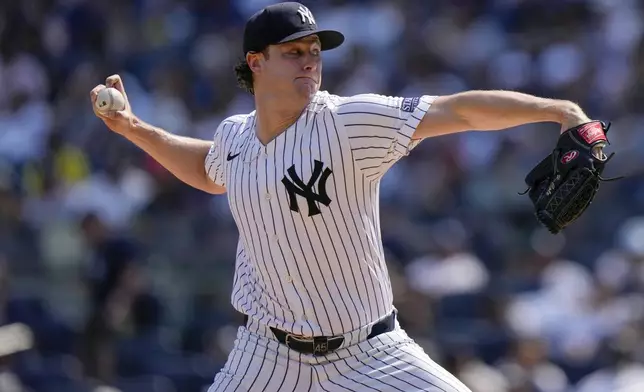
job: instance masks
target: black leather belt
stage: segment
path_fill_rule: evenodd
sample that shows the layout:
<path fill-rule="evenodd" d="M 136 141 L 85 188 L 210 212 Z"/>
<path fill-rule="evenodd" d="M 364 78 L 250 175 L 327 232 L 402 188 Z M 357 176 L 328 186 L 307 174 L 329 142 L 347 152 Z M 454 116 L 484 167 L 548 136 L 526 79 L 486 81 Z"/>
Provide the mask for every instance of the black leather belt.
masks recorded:
<path fill-rule="evenodd" d="M 329 354 L 338 349 L 344 343 L 344 336 L 341 335 L 335 336 L 303 337 L 276 328 L 270 327 L 274 335 L 279 342 L 294 350 L 303 354 L 318 356 Z M 396 317 L 395 311 L 389 315 L 373 325 L 367 340 L 384 333 L 394 330 Z M 244 314 L 244 325 L 247 325 L 248 320 L 248 316 Z"/>

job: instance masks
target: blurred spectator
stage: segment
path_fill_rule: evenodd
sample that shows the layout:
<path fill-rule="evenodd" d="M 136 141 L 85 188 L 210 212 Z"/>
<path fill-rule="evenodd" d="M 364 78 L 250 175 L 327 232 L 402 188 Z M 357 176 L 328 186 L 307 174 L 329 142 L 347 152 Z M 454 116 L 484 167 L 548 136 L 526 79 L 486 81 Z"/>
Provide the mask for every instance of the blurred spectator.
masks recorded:
<path fill-rule="evenodd" d="M 547 359 L 547 346 L 546 342 L 535 339 L 527 339 L 515 341 L 514 348 L 507 360 L 502 360 L 496 365 L 508 381 L 509 387 L 509 391 L 534 390 L 541 392 L 564 392 L 568 391 L 570 387 L 570 383 L 564 371 L 559 367 Z"/>
<path fill-rule="evenodd" d="M 82 357 L 88 376 L 110 383 L 115 380 L 114 347 L 119 333 L 143 289 L 141 270 L 141 252 L 132 240 L 111 233 L 97 215 L 91 213 L 84 216 L 81 221 L 81 228 L 90 250 L 88 268 L 86 277 L 90 300 L 90 309 L 81 344 Z"/>
<path fill-rule="evenodd" d="M 599 369 L 586 376 L 578 382 L 578 392 L 613 391 L 623 391 L 633 390 L 637 387 L 644 385 L 644 365 L 642 362 L 642 334 L 641 329 L 631 328 L 623 328 L 615 337 L 608 340 L 603 348 L 602 358 L 603 366 Z"/>
<path fill-rule="evenodd" d="M 485 266 L 479 258 L 468 250 L 465 237 L 467 233 L 462 224 L 456 221 L 448 221 L 437 224 L 433 231 L 432 236 L 436 242 L 437 251 L 435 255 L 428 254 L 410 262 L 406 267 L 407 279 L 412 288 L 429 296 L 435 298 L 452 295 L 483 292 L 486 288 L 489 281 L 489 274 Z"/>
<path fill-rule="evenodd" d="M 342 49 L 325 54 L 324 88 L 339 95 L 372 92 L 389 95 L 446 94 L 468 89 L 511 89 L 578 102 L 593 117 L 612 122 L 610 148 L 617 153 L 607 176 L 629 174 L 623 181 L 604 184 L 585 216 L 556 237 L 539 228 L 522 192 L 525 173 L 553 147 L 559 128 L 553 124 L 535 124 L 504 132 L 462 134 L 427 140 L 383 177 L 380 190 L 383 239 L 402 325 L 436 360 L 458 374 L 476 392 L 548 392 L 641 391 L 644 354 L 644 175 L 638 169 L 644 166 L 644 2 L 631 0 L 432 0 L 306 0 L 321 25 L 342 30 L 348 39 Z M 23 322 L 34 331 L 34 348 L 0 365 L 0 390 L 86 391 L 96 384 L 105 388 L 202 392 L 222 364 L 236 332 L 229 301 L 237 235 L 224 197 L 211 197 L 181 184 L 151 158 L 122 138 L 108 132 L 89 107 L 89 89 L 114 72 L 122 75 L 134 110 L 145 120 L 179 134 L 211 139 L 219 121 L 230 115 L 253 110 L 252 97 L 237 88 L 232 68 L 240 56 L 241 29 L 247 16 L 273 0 L 73 1 L 4 1 L 0 7 L 0 167 L 0 254 L 7 256 L 0 267 L 0 324 Z"/>

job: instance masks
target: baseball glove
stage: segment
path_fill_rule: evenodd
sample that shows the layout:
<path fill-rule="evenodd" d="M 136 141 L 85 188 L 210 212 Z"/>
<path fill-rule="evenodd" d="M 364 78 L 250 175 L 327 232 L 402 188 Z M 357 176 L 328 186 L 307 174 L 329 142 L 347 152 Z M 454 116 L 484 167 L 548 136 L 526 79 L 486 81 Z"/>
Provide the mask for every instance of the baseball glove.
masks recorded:
<path fill-rule="evenodd" d="M 553 234 L 558 233 L 582 215 L 594 199 L 602 181 L 616 180 L 623 177 L 606 179 L 601 176 L 607 163 L 614 154 L 607 157 L 602 149 L 608 142 L 606 135 L 610 126 L 600 121 L 592 121 L 566 130 L 561 134 L 553 151 L 527 174 L 525 181 L 529 188 L 524 194 L 528 194 L 534 206 L 537 220 Z"/>

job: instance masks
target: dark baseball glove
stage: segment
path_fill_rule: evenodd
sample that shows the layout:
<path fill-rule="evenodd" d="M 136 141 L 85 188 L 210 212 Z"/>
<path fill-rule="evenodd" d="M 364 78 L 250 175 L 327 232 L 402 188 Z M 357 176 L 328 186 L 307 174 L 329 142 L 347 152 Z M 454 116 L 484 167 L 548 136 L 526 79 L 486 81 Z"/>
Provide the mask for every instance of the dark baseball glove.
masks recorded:
<path fill-rule="evenodd" d="M 534 206 L 537 220 L 555 235 L 582 215 L 594 199 L 602 181 L 616 180 L 623 177 L 605 179 L 601 175 L 606 165 L 613 155 L 606 156 L 601 149 L 608 144 L 606 134 L 610 126 L 598 121 L 593 121 L 569 129 L 561 134 L 554 150 L 526 175 L 525 181 L 529 188 L 524 194 L 528 194 Z"/>

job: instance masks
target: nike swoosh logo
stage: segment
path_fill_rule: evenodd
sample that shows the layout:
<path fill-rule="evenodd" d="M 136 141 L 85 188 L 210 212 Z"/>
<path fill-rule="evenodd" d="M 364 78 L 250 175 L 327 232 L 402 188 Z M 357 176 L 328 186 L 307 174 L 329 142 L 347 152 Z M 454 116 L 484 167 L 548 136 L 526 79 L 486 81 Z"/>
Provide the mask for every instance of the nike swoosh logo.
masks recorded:
<path fill-rule="evenodd" d="M 230 152 L 229 152 L 227 156 L 227 161 L 230 161 L 235 158 L 239 155 L 241 154 L 239 153 L 237 153 L 233 155 L 232 156 Z"/>

